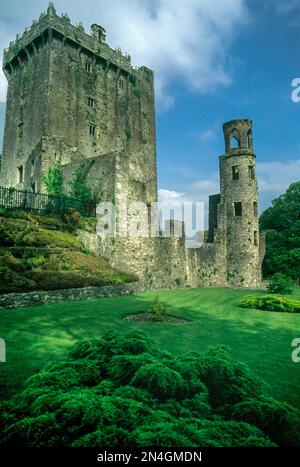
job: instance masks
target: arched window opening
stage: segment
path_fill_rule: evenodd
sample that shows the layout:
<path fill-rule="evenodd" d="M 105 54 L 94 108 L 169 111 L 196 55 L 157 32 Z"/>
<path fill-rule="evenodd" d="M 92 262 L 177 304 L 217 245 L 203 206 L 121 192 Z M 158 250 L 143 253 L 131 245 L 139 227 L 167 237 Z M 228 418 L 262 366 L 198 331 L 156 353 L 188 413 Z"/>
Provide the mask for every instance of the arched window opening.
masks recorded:
<path fill-rule="evenodd" d="M 237 137 L 233 135 L 232 137 L 231 135 L 231 138 L 230 145 L 232 149 L 236 149 L 240 147 L 240 143 L 238 138 Z"/>

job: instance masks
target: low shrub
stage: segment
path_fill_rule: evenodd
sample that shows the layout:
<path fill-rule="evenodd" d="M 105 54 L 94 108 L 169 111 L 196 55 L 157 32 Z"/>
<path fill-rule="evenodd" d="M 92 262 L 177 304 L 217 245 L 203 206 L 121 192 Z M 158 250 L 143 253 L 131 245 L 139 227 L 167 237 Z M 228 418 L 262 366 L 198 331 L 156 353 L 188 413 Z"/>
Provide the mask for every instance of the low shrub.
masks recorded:
<path fill-rule="evenodd" d="M 292 293 L 294 285 L 294 284 L 291 278 L 286 276 L 286 275 L 281 273 L 277 273 L 272 276 L 269 284 L 267 288 L 268 292 L 276 294 L 288 294 Z"/>
<path fill-rule="evenodd" d="M 265 295 L 263 296 L 246 296 L 240 301 L 239 306 L 243 308 L 248 308 L 261 310 L 266 311 L 281 312 L 296 313 L 300 313 L 300 301 L 288 299 L 284 297 L 269 295 Z"/>
<path fill-rule="evenodd" d="M 282 446 L 291 446 L 300 445 L 300 419 L 298 411 L 288 404 L 277 401 L 270 397 L 259 400 L 251 400 L 235 405 L 230 415 L 233 419 L 241 421 L 241 420 L 251 424 L 254 424 L 270 437 L 273 441 Z"/>
<path fill-rule="evenodd" d="M 164 351 L 144 333 L 135 331 L 127 334 L 107 333 L 101 338 L 76 344 L 67 360 L 47 366 L 28 380 L 23 391 L 0 405 L 0 447 L 91 447 L 97 444 L 103 446 L 163 446 L 167 447 L 184 446 L 244 447 L 300 446 L 299 410 L 270 398 L 258 386 L 256 378 L 245 366 L 232 361 L 224 348 L 213 349 L 204 353 L 173 356 Z"/>

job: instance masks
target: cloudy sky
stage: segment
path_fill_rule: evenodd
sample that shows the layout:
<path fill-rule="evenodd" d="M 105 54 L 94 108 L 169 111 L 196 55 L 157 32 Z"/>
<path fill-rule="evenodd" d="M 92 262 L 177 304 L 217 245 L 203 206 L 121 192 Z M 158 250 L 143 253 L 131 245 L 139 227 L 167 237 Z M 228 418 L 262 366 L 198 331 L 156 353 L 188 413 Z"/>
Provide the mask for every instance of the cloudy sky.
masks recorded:
<path fill-rule="evenodd" d="M 254 122 L 254 140 L 260 183 L 261 209 L 266 208 L 274 197 L 283 192 L 290 183 L 300 179 L 300 103 L 294 103 L 291 98 L 293 79 L 300 77 L 300 57 L 298 44 L 300 39 L 300 0 L 76 0 L 55 0 L 57 12 L 67 11 L 73 22 L 83 21 L 87 31 L 92 23 L 102 24 L 107 30 L 108 43 L 130 53 L 135 65 L 147 65 L 155 71 L 156 81 L 158 165 L 160 194 L 162 199 L 206 201 L 207 195 L 218 192 L 218 156 L 223 153 L 222 123 L 233 118 L 251 118 Z M 0 49 L 4 47 L 48 6 L 47 0 L 0 0 Z M 5 103 L 6 87 L 5 78 L 0 73 L 0 101 Z M 0 104 L 0 128 L 3 124 L 4 104 Z"/>

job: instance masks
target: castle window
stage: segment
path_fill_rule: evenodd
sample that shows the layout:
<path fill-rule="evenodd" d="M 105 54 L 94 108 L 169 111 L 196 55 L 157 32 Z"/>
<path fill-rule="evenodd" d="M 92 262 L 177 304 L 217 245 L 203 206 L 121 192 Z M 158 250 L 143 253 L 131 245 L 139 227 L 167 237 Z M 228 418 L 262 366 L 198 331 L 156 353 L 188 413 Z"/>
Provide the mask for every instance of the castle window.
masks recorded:
<path fill-rule="evenodd" d="M 95 108 L 95 100 L 89 97 L 88 98 L 88 106 L 91 108 Z"/>
<path fill-rule="evenodd" d="M 250 150 L 252 146 L 252 132 L 250 128 L 247 133 L 247 146 Z"/>
<path fill-rule="evenodd" d="M 85 62 L 85 66 L 84 67 L 86 72 L 90 73 L 91 71 L 91 63 L 87 62 Z"/>
<path fill-rule="evenodd" d="M 22 123 L 21 122 L 18 126 L 18 136 L 21 140 L 23 137 L 24 124 Z"/>
<path fill-rule="evenodd" d="M 253 203 L 253 213 L 256 218 L 258 215 L 258 204 L 255 200 Z"/>
<path fill-rule="evenodd" d="M 119 87 L 120 89 L 124 89 L 125 87 L 125 81 L 122 79 L 120 79 L 119 82 Z"/>
<path fill-rule="evenodd" d="M 96 132 L 96 126 L 92 124 L 90 124 L 89 127 L 89 133 L 91 136 L 95 136 Z"/>
<path fill-rule="evenodd" d="M 234 205 L 234 213 L 235 217 L 239 217 L 242 216 L 242 203 L 240 202 L 235 202 Z"/>
<path fill-rule="evenodd" d="M 31 189 L 33 193 L 36 193 L 36 184 L 34 181 L 31 185 Z"/>
<path fill-rule="evenodd" d="M 19 166 L 17 170 L 18 170 L 18 183 L 23 183 L 24 175 L 24 169 L 23 165 L 21 166 Z"/>
<path fill-rule="evenodd" d="M 257 246 L 258 246 L 258 231 L 254 231 L 254 245 Z"/>
<path fill-rule="evenodd" d="M 251 166 L 248 166 L 248 175 L 251 180 L 255 180 L 255 170 L 253 165 L 249 165 Z"/>
<path fill-rule="evenodd" d="M 236 149 L 240 147 L 240 143 L 238 137 L 236 136 L 232 136 L 230 142 L 230 144 L 231 148 Z"/>
<path fill-rule="evenodd" d="M 239 166 L 232 166 L 232 179 L 234 180 L 238 180 L 239 178 Z"/>

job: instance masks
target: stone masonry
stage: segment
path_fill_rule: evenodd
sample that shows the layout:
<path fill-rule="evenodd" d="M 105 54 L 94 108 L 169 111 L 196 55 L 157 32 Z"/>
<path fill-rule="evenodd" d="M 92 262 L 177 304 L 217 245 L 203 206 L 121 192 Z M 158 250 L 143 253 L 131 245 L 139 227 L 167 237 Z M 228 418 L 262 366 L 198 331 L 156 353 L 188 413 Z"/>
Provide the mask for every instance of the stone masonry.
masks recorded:
<path fill-rule="evenodd" d="M 67 14 L 58 16 L 51 2 L 47 11 L 4 51 L 3 67 L 8 83 L 5 130 L 0 176 L 0 185 L 36 192 L 46 191 L 41 179 L 56 162 L 61 162 L 66 192 L 76 170 L 84 164 L 87 182 L 102 201 L 117 202 L 125 194 L 129 202 L 143 202 L 148 207 L 157 200 L 157 187 L 154 76 L 152 71 L 144 66 L 134 69 L 129 56 L 111 48 L 106 42 L 106 33 L 103 27 L 92 24 L 90 35 L 86 33 L 82 24 L 72 25 Z M 248 120 L 234 120 L 224 124 L 225 154 L 220 157 L 220 193 L 209 197 L 209 232 L 206 241 L 201 248 L 187 249 L 185 245 L 184 227 L 180 221 L 167 221 L 172 236 L 166 238 L 160 230 L 158 237 L 120 237 L 100 239 L 97 234 L 79 233 L 85 246 L 99 255 L 108 257 L 113 266 L 138 274 L 142 288 L 189 287 L 259 287 L 261 283 L 261 265 L 264 252 L 264 238 L 259 234 L 258 219 L 258 189 L 256 175 L 256 158 L 253 151 L 252 122 Z M 175 232 L 178 225 L 184 235 L 178 238 Z"/>

